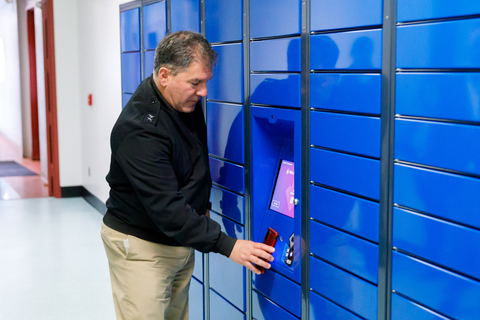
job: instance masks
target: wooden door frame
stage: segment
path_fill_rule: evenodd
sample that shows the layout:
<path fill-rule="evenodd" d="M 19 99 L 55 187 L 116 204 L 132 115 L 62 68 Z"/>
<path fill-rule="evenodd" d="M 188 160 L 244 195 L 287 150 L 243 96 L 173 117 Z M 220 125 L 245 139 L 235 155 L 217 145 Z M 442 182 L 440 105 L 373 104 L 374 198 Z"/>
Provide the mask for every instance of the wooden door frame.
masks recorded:
<path fill-rule="evenodd" d="M 30 90 L 31 112 L 31 117 L 32 151 L 31 160 L 40 160 L 39 132 L 38 109 L 37 82 L 36 50 L 35 39 L 35 32 L 34 9 L 32 8 L 27 10 L 26 14 L 27 18 L 28 47 L 29 61 L 29 76 Z"/>
<path fill-rule="evenodd" d="M 46 116 L 47 128 L 48 174 L 49 196 L 53 196 L 56 198 L 61 198 L 61 191 L 59 179 L 59 157 L 58 136 L 57 113 L 56 79 L 55 66 L 55 54 L 53 10 L 53 0 L 42 0 L 42 20 L 43 32 L 44 54 L 45 83 Z"/>

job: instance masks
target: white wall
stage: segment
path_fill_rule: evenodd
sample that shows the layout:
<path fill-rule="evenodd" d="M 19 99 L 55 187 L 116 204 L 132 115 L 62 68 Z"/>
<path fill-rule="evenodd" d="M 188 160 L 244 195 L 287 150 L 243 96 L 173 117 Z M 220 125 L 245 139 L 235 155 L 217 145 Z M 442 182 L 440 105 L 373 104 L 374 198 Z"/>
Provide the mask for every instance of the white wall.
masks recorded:
<path fill-rule="evenodd" d="M 108 198 L 109 187 L 105 180 L 110 164 L 110 136 L 111 130 L 122 108 L 121 95 L 121 77 L 119 15 L 119 4 L 126 2 L 125 0 L 78 0 L 79 29 L 81 32 L 79 37 L 80 61 L 80 92 L 82 128 L 82 147 L 83 165 L 81 169 L 84 187 L 103 202 Z M 92 94 L 92 107 L 87 104 L 89 94 Z M 87 174 L 90 167 L 90 176 Z"/>
<path fill-rule="evenodd" d="M 55 59 L 56 77 L 57 111 L 60 184 L 61 187 L 82 185 L 82 177 L 81 173 L 82 163 L 81 140 L 81 119 L 80 111 L 81 99 L 79 90 L 80 86 L 80 71 L 79 58 L 80 54 L 78 42 L 79 31 L 78 26 L 78 21 L 77 0 L 53 0 L 54 22 Z"/>
<path fill-rule="evenodd" d="M 48 182 L 48 158 L 47 149 L 46 116 L 45 87 L 43 44 L 43 33 L 42 10 L 34 5 L 35 32 L 37 77 L 37 92 L 38 110 L 39 132 L 40 157 L 41 169 L 41 175 L 44 180 Z"/>
<path fill-rule="evenodd" d="M 21 151 L 23 146 L 22 139 L 22 126 L 20 82 L 19 51 L 16 2 L 8 3 L 2 1 L 0 4 L 0 132 L 6 137 Z M 3 53 L 1 47 L 3 42 Z"/>

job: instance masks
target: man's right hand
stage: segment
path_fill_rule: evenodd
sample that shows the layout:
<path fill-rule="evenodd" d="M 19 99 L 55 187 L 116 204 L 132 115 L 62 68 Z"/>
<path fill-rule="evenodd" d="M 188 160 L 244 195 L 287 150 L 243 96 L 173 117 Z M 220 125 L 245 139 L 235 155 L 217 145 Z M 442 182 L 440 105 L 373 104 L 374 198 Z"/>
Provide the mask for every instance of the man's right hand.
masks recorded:
<path fill-rule="evenodd" d="M 273 261 L 273 256 L 270 254 L 275 251 L 274 247 L 269 246 L 265 244 L 251 241 L 243 240 L 238 239 L 235 244 L 229 258 L 235 262 L 244 266 L 252 271 L 257 274 L 261 274 L 260 270 L 257 269 L 253 264 L 269 269 L 272 266 L 266 261 Z"/>

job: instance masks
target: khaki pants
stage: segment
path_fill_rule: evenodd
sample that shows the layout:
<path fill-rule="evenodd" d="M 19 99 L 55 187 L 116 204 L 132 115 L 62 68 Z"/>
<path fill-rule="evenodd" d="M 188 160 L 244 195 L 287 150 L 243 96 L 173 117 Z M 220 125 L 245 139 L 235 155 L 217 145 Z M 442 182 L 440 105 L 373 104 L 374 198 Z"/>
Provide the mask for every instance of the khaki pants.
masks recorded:
<path fill-rule="evenodd" d="M 114 303 L 117 319 L 122 320 L 188 320 L 188 293 L 194 266 L 194 250 L 186 247 L 176 247 L 159 244 L 147 241 L 113 230 L 102 223 L 101 230 L 101 235 L 105 248 L 109 264 Z"/>

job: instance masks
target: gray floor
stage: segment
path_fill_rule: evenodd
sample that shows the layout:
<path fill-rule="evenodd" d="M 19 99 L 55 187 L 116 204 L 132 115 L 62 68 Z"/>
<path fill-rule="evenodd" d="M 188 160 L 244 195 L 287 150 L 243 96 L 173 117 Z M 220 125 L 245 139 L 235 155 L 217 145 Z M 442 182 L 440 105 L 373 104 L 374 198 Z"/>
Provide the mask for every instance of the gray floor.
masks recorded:
<path fill-rule="evenodd" d="M 85 319 L 104 320 L 115 319 L 108 269 L 108 265 L 100 235 L 100 228 L 102 215 L 81 198 L 58 199 L 49 198 L 19 200 L 0 200 L 0 320 L 28 319 L 39 320 L 68 320 Z"/>

